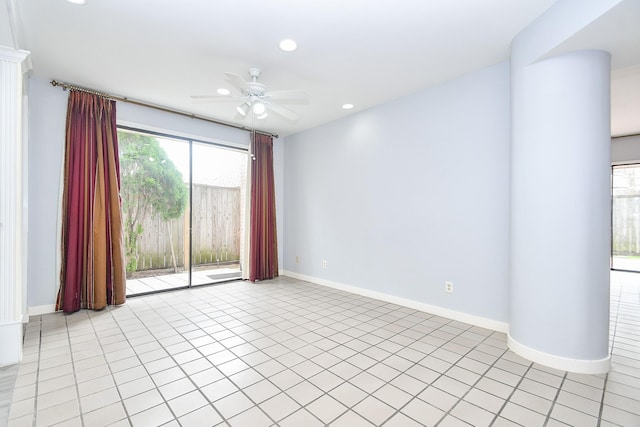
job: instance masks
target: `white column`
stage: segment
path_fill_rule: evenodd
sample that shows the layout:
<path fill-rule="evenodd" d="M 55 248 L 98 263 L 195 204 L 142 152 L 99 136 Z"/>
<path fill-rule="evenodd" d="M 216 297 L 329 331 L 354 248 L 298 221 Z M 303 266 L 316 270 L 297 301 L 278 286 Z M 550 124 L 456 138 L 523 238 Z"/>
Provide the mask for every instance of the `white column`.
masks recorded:
<path fill-rule="evenodd" d="M 26 194 L 25 173 L 26 161 L 23 140 L 23 93 L 24 75 L 28 62 L 28 52 L 0 47 L 0 235 L 0 344 L 0 366 L 18 363 L 22 356 L 22 347 L 26 268 L 25 246 L 26 242 L 26 227 L 25 212 Z"/>
<path fill-rule="evenodd" d="M 550 58 L 528 65 L 512 65 L 511 244 L 510 279 L 511 283 L 509 347 L 517 353 L 534 361 L 563 370 L 587 373 L 599 373 L 608 371 L 610 358 L 608 350 L 609 318 L 610 174 L 610 55 L 601 51 L 579 51 Z"/>

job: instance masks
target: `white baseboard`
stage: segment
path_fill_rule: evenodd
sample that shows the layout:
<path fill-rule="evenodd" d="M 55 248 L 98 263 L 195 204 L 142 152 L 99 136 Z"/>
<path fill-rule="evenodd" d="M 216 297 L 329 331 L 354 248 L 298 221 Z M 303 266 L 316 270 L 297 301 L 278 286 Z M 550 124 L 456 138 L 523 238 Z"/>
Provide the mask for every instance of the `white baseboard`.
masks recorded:
<path fill-rule="evenodd" d="M 567 371 L 584 374 L 602 374 L 608 372 L 610 368 L 611 357 L 609 356 L 603 359 L 595 360 L 587 360 L 567 358 L 550 354 L 533 349 L 518 342 L 508 334 L 508 347 L 517 354 L 527 359 L 540 364 L 563 371 Z"/>
<path fill-rule="evenodd" d="M 28 309 L 28 314 L 29 316 L 33 316 L 47 314 L 54 313 L 55 311 L 55 304 L 51 304 L 53 305 L 46 305 L 30 307 Z"/>
<path fill-rule="evenodd" d="M 328 287 L 388 302 L 418 310 L 476 326 L 487 329 L 504 333 L 508 333 L 508 323 L 445 308 L 428 304 L 413 300 L 367 289 L 306 275 L 294 272 L 283 270 L 280 274 L 301 280 Z"/>

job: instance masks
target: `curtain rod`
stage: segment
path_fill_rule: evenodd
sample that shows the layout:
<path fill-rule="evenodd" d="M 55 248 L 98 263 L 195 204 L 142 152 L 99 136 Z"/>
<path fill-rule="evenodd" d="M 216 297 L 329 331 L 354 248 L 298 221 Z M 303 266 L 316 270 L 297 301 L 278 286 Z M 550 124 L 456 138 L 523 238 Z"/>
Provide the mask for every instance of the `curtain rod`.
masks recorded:
<path fill-rule="evenodd" d="M 213 119 L 174 109 L 145 102 L 144 101 L 134 100 L 127 97 L 118 96 L 88 88 L 54 80 L 50 80 L 50 84 L 55 87 L 60 87 L 64 90 L 72 90 L 92 94 L 117 101 L 125 102 L 166 112 L 183 116 L 237 129 L 264 134 L 278 139 L 278 135 L 273 133 L 256 130 L 243 126 L 231 123 Z"/>

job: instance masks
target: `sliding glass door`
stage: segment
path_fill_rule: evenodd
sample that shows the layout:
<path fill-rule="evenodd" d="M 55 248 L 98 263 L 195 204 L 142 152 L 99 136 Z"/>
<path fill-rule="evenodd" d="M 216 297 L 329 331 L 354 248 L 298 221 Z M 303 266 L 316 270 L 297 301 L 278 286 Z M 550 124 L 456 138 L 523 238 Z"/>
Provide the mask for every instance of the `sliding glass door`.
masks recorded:
<path fill-rule="evenodd" d="M 128 296 L 230 280 L 241 278 L 240 263 L 241 219 L 242 214 L 247 152 L 186 139 L 143 132 L 121 127 L 118 133 L 120 153 L 121 191 L 124 218 Z"/>
<path fill-rule="evenodd" d="M 192 143 L 192 168 L 193 172 L 191 189 L 192 199 L 192 236 L 191 247 L 192 285 L 198 285 L 241 278 L 240 263 L 241 221 L 246 170 L 247 153 L 200 143 Z"/>
<path fill-rule="evenodd" d="M 640 272 L 640 164 L 612 166 L 612 244 L 611 269 L 620 270 Z"/>

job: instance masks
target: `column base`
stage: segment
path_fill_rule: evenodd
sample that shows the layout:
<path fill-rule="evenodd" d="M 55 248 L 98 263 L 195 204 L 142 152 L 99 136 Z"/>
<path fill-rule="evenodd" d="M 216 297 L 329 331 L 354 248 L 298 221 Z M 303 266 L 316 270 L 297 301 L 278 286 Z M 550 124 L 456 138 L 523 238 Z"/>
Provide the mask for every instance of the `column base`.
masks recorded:
<path fill-rule="evenodd" d="M 508 335 L 508 347 L 517 354 L 536 363 L 560 370 L 584 374 L 600 374 L 607 373 L 610 369 L 611 356 L 610 355 L 603 359 L 595 360 L 588 360 L 567 358 L 539 351 L 524 345 L 520 343 Z"/>
<path fill-rule="evenodd" d="M 5 366 L 15 364 L 20 362 L 22 358 L 23 334 L 23 323 L 19 321 L 0 324 L 0 341 L 2 345 L 0 348 L 0 366 Z"/>

